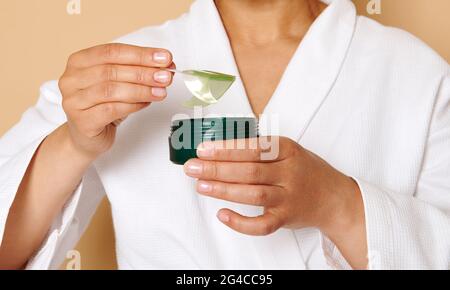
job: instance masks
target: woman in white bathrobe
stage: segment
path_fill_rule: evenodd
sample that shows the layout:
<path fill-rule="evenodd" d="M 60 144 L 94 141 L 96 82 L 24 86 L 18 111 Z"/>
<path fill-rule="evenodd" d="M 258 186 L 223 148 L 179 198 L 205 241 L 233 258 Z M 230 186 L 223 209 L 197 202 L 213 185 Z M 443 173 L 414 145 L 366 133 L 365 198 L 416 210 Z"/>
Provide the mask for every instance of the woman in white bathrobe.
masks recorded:
<path fill-rule="evenodd" d="M 450 89 L 449 65 L 427 46 L 409 34 L 358 16 L 350 0 L 335 0 L 326 5 L 314 0 L 276 1 L 197 0 L 188 14 L 157 27 L 145 28 L 117 40 L 121 45 L 95 47 L 72 55 L 62 79 L 42 85 L 39 102 L 0 141 L 0 268 L 56 269 L 82 234 L 105 193 L 112 205 L 118 262 L 121 269 L 333 269 L 361 268 L 378 269 L 448 269 L 450 260 Z M 255 150 L 210 150 L 215 144 L 206 144 L 199 149 L 199 159 L 190 160 L 183 168 L 169 162 L 167 138 L 172 116 L 193 113 L 179 104 L 190 97 L 178 75 L 174 78 L 161 68 L 173 66 L 175 62 L 179 69 L 208 69 L 242 76 L 219 103 L 204 110 L 205 114 L 264 115 L 278 120 L 279 130 L 275 131 L 261 121 L 261 135 L 281 135 L 278 159 L 263 163 Z M 116 130 L 117 120 L 125 119 Z M 115 85 L 104 85 L 111 80 Z"/>

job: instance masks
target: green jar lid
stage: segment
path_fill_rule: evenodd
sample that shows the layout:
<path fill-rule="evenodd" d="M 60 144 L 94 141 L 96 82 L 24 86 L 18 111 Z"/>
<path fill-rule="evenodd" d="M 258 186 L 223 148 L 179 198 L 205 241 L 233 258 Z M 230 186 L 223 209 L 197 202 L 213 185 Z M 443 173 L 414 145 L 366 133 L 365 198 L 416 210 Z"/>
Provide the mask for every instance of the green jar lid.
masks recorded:
<path fill-rule="evenodd" d="M 192 158 L 197 158 L 197 147 L 203 142 L 210 141 L 251 138 L 258 137 L 258 122 L 256 118 L 238 117 L 223 117 L 219 118 L 210 118 L 186 119 L 172 121 L 171 132 L 169 139 L 170 159 L 175 164 L 182 165 Z"/>

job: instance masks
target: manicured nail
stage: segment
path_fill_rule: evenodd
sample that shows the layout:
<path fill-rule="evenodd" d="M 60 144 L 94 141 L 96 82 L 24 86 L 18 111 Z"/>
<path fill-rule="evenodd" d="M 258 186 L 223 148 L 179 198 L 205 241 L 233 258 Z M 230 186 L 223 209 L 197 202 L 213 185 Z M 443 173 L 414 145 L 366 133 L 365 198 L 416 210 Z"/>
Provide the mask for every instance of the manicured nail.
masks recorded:
<path fill-rule="evenodd" d="M 204 181 L 199 181 L 197 186 L 198 192 L 203 193 L 208 193 L 212 192 L 213 187 L 212 184 Z"/>
<path fill-rule="evenodd" d="M 218 219 L 222 222 L 224 223 L 228 223 L 230 220 L 230 216 L 224 212 L 220 211 L 219 211 L 217 215 Z"/>
<path fill-rule="evenodd" d="M 162 51 L 158 51 L 160 52 L 155 52 L 153 55 L 153 61 L 154 61 L 161 64 L 168 64 L 170 57 L 169 53 Z"/>
<path fill-rule="evenodd" d="M 163 98 L 166 97 L 167 93 L 166 89 L 164 88 L 160 88 L 154 87 L 156 88 L 152 88 L 152 95 L 159 98 Z"/>
<path fill-rule="evenodd" d="M 191 175 L 201 175 L 203 171 L 203 168 L 202 163 L 194 160 L 192 160 L 187 162 L 184 168 L 185 169 L 185 173 Z"/>
<path fill-rule="evenodd" d="M 215 152 L 215 148 L 214 143 L 210 142 L 206 142 L 201 144 L 200 144 L 198 148 L 197 149 L 197 153 L 198 157 L 203 158 L 209 158 L 213 157 Z"/>
<path fill-rule="evenodd" d="M 170 81 L 172 74 L 170 72 L 166 71 L 158 71 L 154 73 L 153 77 L 156 82 L 166 84 L 164 83 L 168 83 Z"/>

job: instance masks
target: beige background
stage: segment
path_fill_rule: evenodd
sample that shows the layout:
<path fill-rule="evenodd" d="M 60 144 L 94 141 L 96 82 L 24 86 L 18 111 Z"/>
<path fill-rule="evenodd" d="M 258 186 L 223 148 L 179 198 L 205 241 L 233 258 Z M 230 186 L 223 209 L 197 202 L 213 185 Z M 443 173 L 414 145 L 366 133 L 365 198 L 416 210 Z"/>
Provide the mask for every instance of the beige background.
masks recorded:
<path fill-rule="evenodd" d="M 58 78 L 64 68 L 66 59 L 69 54 L 80 49 L 108 41 L 141 27 L 160 23 L 167 19 L 175 18 L 188 9 L 192 0 L 82 0 L 82 15 L 69 16 L 66 12 L 66 0 L 2 0 L 0 6 L 0 136 L 18 120 L 22 112 L 36 101 L 39 85 L 44 81 Z M 450 0 L 382 0 L 382 14 L 372 17 L 386 24 L 403 28 L 413 33 L 425 41 L 450 62 L 450 19 L 448 15 L 450 8 Z M 90 227 L 76 248 L 81 252 L 83 269 L 115 269 L 115 264 L 113 232 L 108 203 L 104 202 L 99 209 Z M 365 7 L 369 0 L 355 0 L 360 14 L 365 14 Z"/>

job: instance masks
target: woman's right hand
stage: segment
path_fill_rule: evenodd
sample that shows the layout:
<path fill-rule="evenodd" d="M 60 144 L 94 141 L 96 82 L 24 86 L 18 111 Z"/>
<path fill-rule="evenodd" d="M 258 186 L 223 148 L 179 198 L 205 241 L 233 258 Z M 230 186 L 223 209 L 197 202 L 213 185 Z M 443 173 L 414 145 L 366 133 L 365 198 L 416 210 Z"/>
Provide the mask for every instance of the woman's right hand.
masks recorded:
<path fill-rule="evenodd" d="M 65 125 L 71 140 L 77 150 L 93 159 L 110 148 L 114 142 L 117 124 L 131 114 L 141 110 L 154 102 L 161 101 L 167 96 L 166 87 L 172 83 L 172 73 L 162 68 L 174 67 L 171 53 L 163 49 L 140 47 L 122 44 L 106 44 L 80 51 L 70 56 L 66 69 L 59 81 L 59 87 L 63 97 L 62 104 L 68 120 Z"/>

